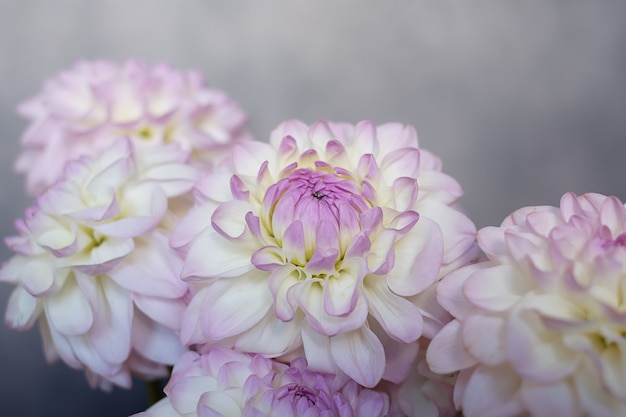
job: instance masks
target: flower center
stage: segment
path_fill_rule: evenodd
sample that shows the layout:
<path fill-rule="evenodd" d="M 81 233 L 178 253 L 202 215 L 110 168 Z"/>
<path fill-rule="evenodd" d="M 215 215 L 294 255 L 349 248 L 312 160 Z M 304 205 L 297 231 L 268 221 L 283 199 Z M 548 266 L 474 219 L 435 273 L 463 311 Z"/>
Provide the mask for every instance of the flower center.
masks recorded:
<path fill-rule="evenodd" d="M 316 169 L 304 168 L 296 168 L 266 190 L 263 202 L 266 224 L 278 242 L 282 243 L 288 233 L 295 233 L 293 224 L 300 223 L 307 254 L 310 256 L 319 243 L 319 239 L 335 241 L 334 247 L 342 251 L 338 241 L 351 240 L 360 230 L 360 214 L 372 207 L 369 201 L 364 197 L 360 186 L 350 174 L 339 169 L 333 169 L 325 163 L 318 162 Z"/>

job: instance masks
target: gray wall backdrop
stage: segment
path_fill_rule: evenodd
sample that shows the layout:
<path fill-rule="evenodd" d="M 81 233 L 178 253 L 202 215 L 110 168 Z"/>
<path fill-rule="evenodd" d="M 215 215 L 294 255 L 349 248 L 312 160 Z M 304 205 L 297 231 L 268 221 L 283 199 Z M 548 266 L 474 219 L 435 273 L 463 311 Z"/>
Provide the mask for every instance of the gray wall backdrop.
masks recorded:
<path fill-rule="evenodd" d="M 595 191 L 626 198 L 626 2 L 622 0 L 438 0 L 427 1 L 309 0 L 221 1 L 209 0 L 27 0 L 0 0 L 0 210 L 0 236 L 14 234 L 13 222 L 32 201 L 25 197 L 22 179 L 13 174 L 12 163 L 19 150 L 18 139 L 27 124 L 15 115 L 14 106 L 37 92 L 46 78 L 84 58 L 106 58 L 120 61 L 134 56 L 152 63 L 168 61 L 178 67 L 200 69 L 212 85 L 228 92 L 248 110 L 254 136 L 263 139 L 283 119 L 298 118 L 310 123 L 320 118 L 353 122 L 364 119 L 401 122 L 416 125 L 422 146 L 438 154 L 444 160 L 444 170 L 458 179 L 467 193 L 461 202 L 478 226 L 499 224 L 509 212 L 524 205 L 557 204 L 562 193 Z M 132 391 L 115 390 L 112 395 L 90 391 L 83 374 L 60 364 L 46 365 L 37 329 L 18 334 L 0 325 L 0 412 L 4 416 L 124 416 L 146 408 L 145 386 L 138 381 Z M 0 308 L 3 314 L 11 287 L 0 284 Z M 2 244 L 0 259 L 5 261 L 11 254 Z"/>

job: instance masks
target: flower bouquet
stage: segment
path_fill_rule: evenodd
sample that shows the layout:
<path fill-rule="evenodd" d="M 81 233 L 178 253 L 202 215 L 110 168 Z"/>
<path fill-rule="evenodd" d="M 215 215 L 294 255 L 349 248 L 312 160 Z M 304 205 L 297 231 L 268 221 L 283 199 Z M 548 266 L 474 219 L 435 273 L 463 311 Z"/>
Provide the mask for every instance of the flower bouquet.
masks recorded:
<path fill-rule="evenodd" d="M 42 92 L 18 108 L 29 123 L 15 169 L 26 177 L 26 191 L 37 200 L 16 223 L 17 234 L 5 240 L 15 255 L 0 269 L 0 280 L 15 286 L 6 308 L 5 323 L 18 331 L 40 326 L 46 358 L 83 371 L 94 389 L 129 388 L 133 378 L 168 381 L 160 399 L 136 416 L 245 416 L 360 417 L 613 416 L 626 414 L 626 207 L 618 199 L 597 194 L 564 194 L 560 207 L 527 207 L 514 212 L 498 227 L 477 228 L 457 204 L 463 192 L 457 181 L 444 173 L 439 158 L 419 146 L 414 128 L 396 124 L 285 121 L 259 141 L 248 132 L 244 110 L 223 92 L 207 87 L 200 73 L 130 60 L 120 65 L 105 61 L 81 62 L 47 82 Z"/>

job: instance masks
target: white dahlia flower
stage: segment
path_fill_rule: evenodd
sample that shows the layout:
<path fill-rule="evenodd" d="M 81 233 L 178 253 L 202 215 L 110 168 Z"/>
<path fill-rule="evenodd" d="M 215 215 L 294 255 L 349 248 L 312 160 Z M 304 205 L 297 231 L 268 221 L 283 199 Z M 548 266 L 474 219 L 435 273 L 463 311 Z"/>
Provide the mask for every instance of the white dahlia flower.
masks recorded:
<path fill-rule="evenodd" d="M 298 121 L 286 121 L 272 133 L 269 144 L 249 141 L 234 146 L 231 172 L 212 173 L 197 184 L 197 204 L 173 231 L 170 243 L 186 255 L 182 278 L 193 283 L 193 296 L 180 329 L 184 343 L 226 347 L 285 359 L 297 354 L 304 354 L 312 370 L 332 373 L 343 372 L 360 384 L 371 388 L 383 378 L 397 383 L 407 375 L 417 351 L 416 341 L 423 335 L 430 337 L 443 325 L 430 311 L 422 296 L 442 274 L 468 262 L 475 254 L 473 222 L 452 206 L 463 193 L 457 182 L 441 172 L 439 159 L 419 148 L 414 129 L 397 124 L 375 125 L 369 121 L 353 125 L 319 122 L 310 127 Z"/>
<path fill-rule="evenodd" d="M 230 143 L 247 137 L 245 126 L 246 116 L 239 106 L 223 92 L 207 87 L 200 73 L 193 71 L 179 71 L 166 64 L 159 64 L 151 67 L 137 60 L 130 60 L 120 65 L 106 61 L 82 61 L 46 82 L 41 92 L 18 107 L 18 113 L 31 122 L 22 139 L 22 152 L 16 161 L 16 170 L 26 176 L 28 192 L 34 195 L 40 194 L 61 175 L 65 162 L 83 155 L 96 155 L 120 137 L 130 137 L 135 146 L 150 146 L 171 142 L 177 142 L 183 150 L 191 152 L 193 162 L 199 165 L 213 164 L 218 154 L 224 153 Z"/>
<path fill-rule="evenodd" d="M 167 396 L 146 411 L 133 417 L 201 417 L 205 416 L 222 417 L 386 417 L 389 405 L 386 394 L 361 387 L 351 380 L 308 370 L 304 359 L 296 358 L 290 366 L 270 360 L 260 355 L 253 355 L 217 348 L 201 355 L 195 352 L 186 352 L 174 367 L 171 378 L 164 390 Z"/>
<path fill-rule="evenodd" d="M 60 358 L 72 368 L 85 369 L 91 385 L 109 389 L 113 383 L 127 388 L 131 383 L 131 374 L 147 378 L 167 375 L 166 365 L 174 363 L 183 351 L 177 332 L 186 302 L 187 285 L 179 279 L 182 260 L 168 245 L 169 231 L 163 227 L 168 210 L 168 199 L 182 195 L 190 190 L 197 176 L 196 170 L 187 164 L 187 154 L 172 144 L 135 152 L 130 141 L 122 138 L 97 158 L 85 156 L 66 165 L 64 178 L 39 197 L 37 205 L 27 211 L 24 219 L 16 222 L 19 235 L 7 239 L 7 244 L 17 254 L 0 269 L 0 280 L 16 285 L 8 304 L 5 321 L 9 327 L 19 330 L 29 329 L 39 319 L 47 359 L 53 361 Z"/>
<path fill-rule="evenodd" d="M 438 287 L 438 301 L 455 317 L 432 341 L 427 353 L 427 360 L 433 371 L 440 373 L 460 371 L 454 394 L 456 406 L 468 417 L 522 416 L 612 417 L 626 415 L 626 208 L 617 198 L 596 194 L 575 195 L 564 194 L 559 207 L 526 207 L 514 212 L 498 227 L 488 227 L 478 231 L 478 242 L 488 259 L 484 262 L 462 268 L 443 279 Z"/>

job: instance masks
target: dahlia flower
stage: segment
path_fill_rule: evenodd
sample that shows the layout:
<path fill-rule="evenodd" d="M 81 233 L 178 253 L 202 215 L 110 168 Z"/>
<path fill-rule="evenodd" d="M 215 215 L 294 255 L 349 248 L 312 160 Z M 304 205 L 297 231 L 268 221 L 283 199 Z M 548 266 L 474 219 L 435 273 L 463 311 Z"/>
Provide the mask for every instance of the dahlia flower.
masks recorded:
<path fill-rule="evenodd" d="M 177 335 L 188 286 L 178 278 L 183 261 L 170 247 L 164 221 L 168 212 L 168 199 L 182 195 L 191 189 L 198 172 L 186 163 L 188 155 L 172 144 L 135 152 L 129 140 L 121 139 L 96 158 L 85 156 L 66 165 L 63 178 L 42 195 L 35 206 L 27 210 L 24 219 L 15 222 L 19 235 L 7 239 L 7 244 L 17 254 L 0 269 L 0 280 L 16 285 L 8 303 L 5 320 L 9 327 L 19 330 L 29 329 L 39 319 L 47 360 L 52 361 L 60 358 L 71 367 L 86 370 L 90 385 L 108 389 L 114 384 L 125 387 L 131 385 L 131 374 L 147 378 L 167 375 L 166 364 L 173 364 L 184 350 Z"/>
<path fill-rule="evenodd" d="M 611 416 L 626 415 L 626 244 L 626 208 L 617 198 L 596 194 L 574 195 L 565 193 L 558 207 L 526 207 L 514 212 L 498 227 L 488 227 L 478 231 L 478 242 L 488 258 L 485 262 L 462 268 L 443 279 L 438 287 L 438 300 L 455 318 L 431 341 L 426 359 L 434 372 L 441 373 L 460 371 L 454 394 L 455 405 L 468 417 L 533 415 L 538 416 Z"/>
<path fill-rule="evenodd" d="M 219 346 L 286 359 L 303 354 L 312 370 L 333 373 L 343 372 L 360 384 L 372 388 L 383 378 L 398 383 L 406 376 L 417 352 L 416 341 L 423 335 L 430 337 L 443 325 L 430 313 L 422 295 L 442 274 L 466 263 L 474 254 L 474 224 L 452 205 L 463 194 L 457 182 L 440 171 L 440 161 L 429 152 L 419 149 L 415 129 L 397 124 L 375 125 L 369 121 L 353 125 L 319 122 L 310 127 L 298 121 L 287 121 L 273 132 L 268 143 L 250 141 L 234 145 L 231 172 L 221 171 L 202 178 L 196 186 L 196 205 L 171 234 L 170 243 L 186 256 L 182 277 L 192 283 L 193 295 L 183 320 L 180 334 L 185 345 Z"/>
<path fill-rule="evenodd" d="M 16 170 L 26 176 L 28 193 L 39 195 L 61 175 L 65 162 L 84 154 L 96 155 L 120 137 L 130 137 L 136 146 L 149 146 L 171 142 L 179 143 L 182 149 L 192 153 L 192 160 L 199 165 L 213 164 L 218 154 L 224 152 L 230 142 L 245 138 L 245 115 L 238 105 L 223 92 L 207 87 L 200 73 L 193 71 L 181 72 L 164 63 L 150 67 L 140 61 L 130 60 L 121 65 L 106 61 L 82 61 L 46 82 L 43 91 L 18 107 L 18 113 L 31 122 L 22 139 L 22 151 L 16 162 Z"/>
<path fill-rule="evenodd" d="M 146 411 L 135 415 L 135 417 L 211 416 L 272 417 L 294 416 L 311 417 L 386 417 L 388 408 L 388 399 L 385 394 L 360 387 L 354 381 L 328 374 L 313 372 L 307 369 L 305 359 L 296 358 L 290 366 L 270 360 L 260 355 L 253 355 L 217 348 L 202 355 L 191 351 L 184 354 L 175 366 L 170 380 L 164 390 L 167 396 Z"/>

